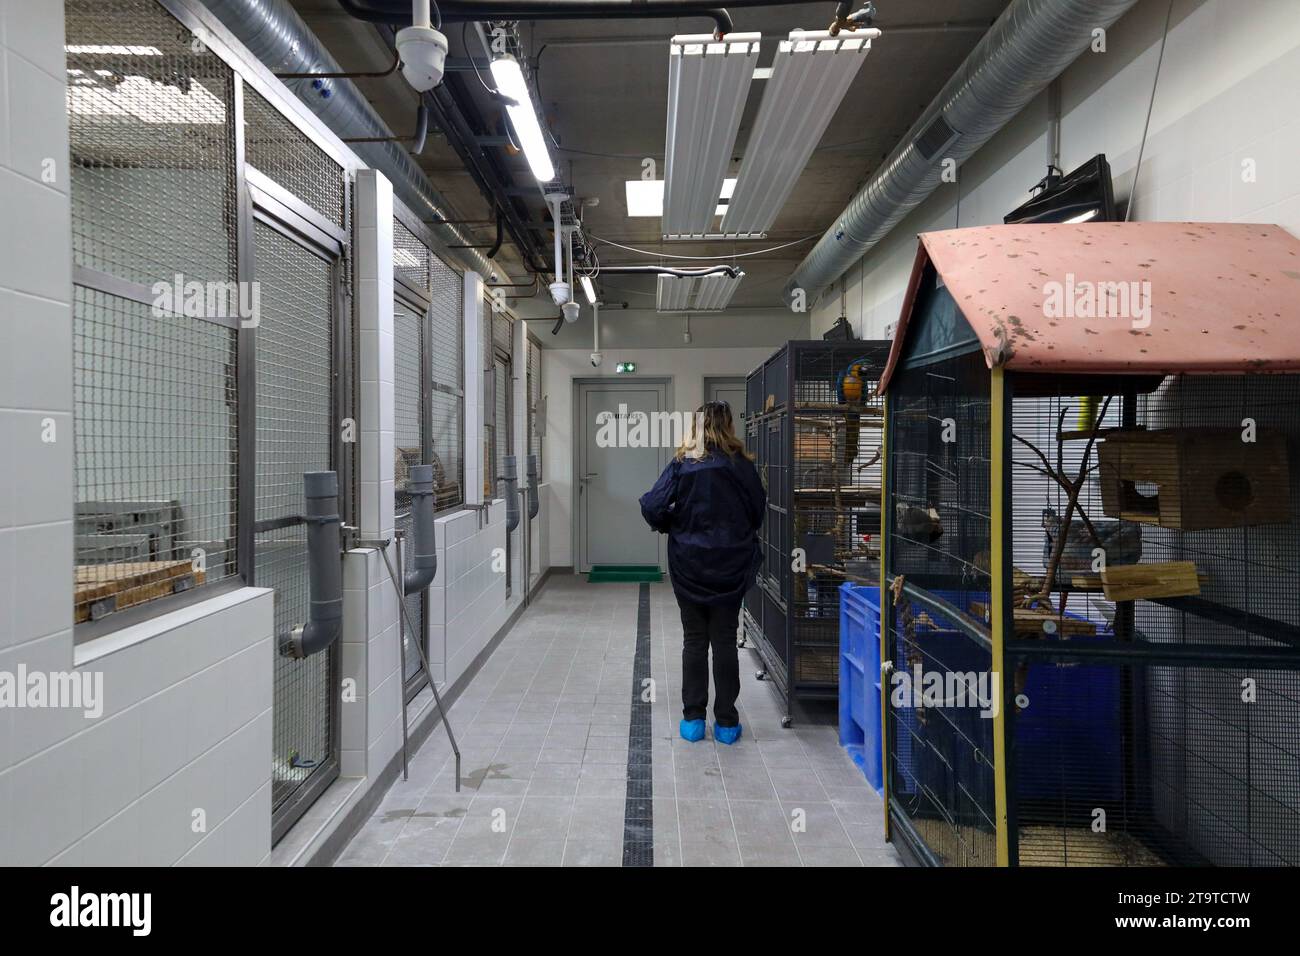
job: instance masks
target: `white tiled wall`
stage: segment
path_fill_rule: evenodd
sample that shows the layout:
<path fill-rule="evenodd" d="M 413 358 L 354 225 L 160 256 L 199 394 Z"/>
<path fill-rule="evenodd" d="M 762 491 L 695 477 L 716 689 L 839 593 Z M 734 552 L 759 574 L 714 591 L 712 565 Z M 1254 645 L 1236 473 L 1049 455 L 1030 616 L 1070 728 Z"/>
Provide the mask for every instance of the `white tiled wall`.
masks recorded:
<path fill-rule="evenodd" d="M 244 589 L 165 615 L 74 649 L 72 630 L 73 427 L 71 263 L 62 3 L 0 0 L 0 203 L 6 226 L 0 230 L 0 485 L 0 671 L 102 673 L 105 711 L 91 719 L 80 709 L 0 709 L 0 864 L 78 863 L 83 864 L 260 863 L 270 852 L 272 601 L 269 591 Z"/>
<path fill-rule="evenodd" d="M 1300 99 L 1300 4 L 1293 0 L 1175 0 L 1170 33 L 1155 101 L 1132 218 L 1165 221 L 1231 221 L 1276 223 L 1300 236 L 1300 179 L 1293 174 L 1300 151 L 1300 116 L 1292 105 Z M 961 167 L 959 185 L 943 185 L 844 275 L 847 313 L 861 338 L 879 338 L 898 318 L 920 231 L 995 223 L 1029 196 L 1029 187 L 1043 176 L 1047 160 L 1048 108 L 1044 93 Z M 1085 53 L 1061 76 L 1061 165 L 1066 172 L 1102 151 L 1111 163 L 1117 201 L 1130 195 L 1167 4 L 1141 2 L 1109 30 L 1106 53 Z M 839 282 L 813 310 L 810 331 L 816 337 L 833 323 L 840 309 Z M 1255 182 L 1242 181 L 1242 161 L 1254 160 Z"/>

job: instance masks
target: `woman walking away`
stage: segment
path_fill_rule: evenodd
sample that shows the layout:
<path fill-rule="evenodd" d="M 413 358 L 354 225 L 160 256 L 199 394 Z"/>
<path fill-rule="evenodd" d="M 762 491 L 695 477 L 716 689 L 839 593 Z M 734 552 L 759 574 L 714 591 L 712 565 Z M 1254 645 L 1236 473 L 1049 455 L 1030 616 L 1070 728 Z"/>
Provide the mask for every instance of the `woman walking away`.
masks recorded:
<path fill-rule="evenodd" d="M 708 663 L 710 646 L 713 658 L 715 740 L 732 745 L 742 734 L 736 703 L 740 688 L 736 634 L 742 597 L 753 584 L 762 557 L 757 538 L 766 505 L 766 494 L 752 459 L 734 433 L 732 414 L 727 402 L 704 403 L 695 415 L 694 427 L 652 489 L 639 499 L 643 515 L 653 531 L 669 534 L 668 553 L 671 581 L 680 609 L 684 634 L 682 686 L 683 710 L 680 733 L 688 742 L 704 739 L 708 697 Z"/>

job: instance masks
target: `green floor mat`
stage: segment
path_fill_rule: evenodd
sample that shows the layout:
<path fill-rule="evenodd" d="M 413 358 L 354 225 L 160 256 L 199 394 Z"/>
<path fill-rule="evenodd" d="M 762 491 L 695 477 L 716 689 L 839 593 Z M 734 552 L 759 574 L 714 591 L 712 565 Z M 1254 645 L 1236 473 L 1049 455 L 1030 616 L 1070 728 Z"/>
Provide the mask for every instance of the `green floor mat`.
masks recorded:
<path fill-rule="evenodd" d="M 615 582 L 628 583 L 656 583 L 662 581 L 664 574 L 654 565 L 595 565 L 588 573 L 588 583 L 610 583 Z"/>

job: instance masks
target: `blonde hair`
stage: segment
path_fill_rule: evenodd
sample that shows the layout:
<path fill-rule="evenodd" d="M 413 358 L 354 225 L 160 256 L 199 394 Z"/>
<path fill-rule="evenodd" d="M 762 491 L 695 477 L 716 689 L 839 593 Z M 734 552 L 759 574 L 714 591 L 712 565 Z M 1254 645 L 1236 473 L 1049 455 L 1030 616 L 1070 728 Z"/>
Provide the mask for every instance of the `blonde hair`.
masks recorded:
<path fill-rule="evenodd" d="M 727 402 L 711 401 L 700 406 L 690 421 L 683 442 L 676 451 L 675 458 L 680 461 L 687 457 L 700 458 L 713 451 L 720 451 L 732 458 L 739 454 L 752 461 L 755 457 L 745 449 L 743 444 L 735 434 L 731 410 Z"/>

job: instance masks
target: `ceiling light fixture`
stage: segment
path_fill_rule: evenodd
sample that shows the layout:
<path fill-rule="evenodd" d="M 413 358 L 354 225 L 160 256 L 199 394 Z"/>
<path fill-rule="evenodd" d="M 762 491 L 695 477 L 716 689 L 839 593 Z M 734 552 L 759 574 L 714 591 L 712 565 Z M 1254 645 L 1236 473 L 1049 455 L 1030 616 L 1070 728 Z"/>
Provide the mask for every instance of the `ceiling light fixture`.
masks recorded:
<path fill-rule="evenodd" d="M 737 273 L 734 277 L 721 273 L 697 276 L 682 276 L 660 275 L 657 281 L 656 308 L 657 312 L 722 312 L 728 305 L 744 275 L 743 271 Z"/>
<path fill-rule="evenodd" d="M 625 193 L 629 217 L 659 217 L 663 215 L 664 180 L 633 180 L 625 182 Z M 719 198 L 719 202 L 714 211 L 715 216 L 724 216 L 727 206 L 725 200 L 729 200 L 734 190 L 737 180 L 733 178 L 725 178 L 723 182 Z"/>
<path fill-rule="evenodd" d="M 595 306 L 598 301 L 594 284 L 590 276 L 582 275 L 580 278 L 580 282 L 589 305 Z"/>
<path fill-rule="evenodd" d="M 780 42 L 751 135 L 746 145 L 736 188 L 723 217 L 721 233 L 729 236 L 752 237 L 768 232 L 780 212 L 869 52 L 872 40 L 881 34 L 878 29 L 866 29 L 833 37 L 826 31 L 790 31 L 789 38 Z"/>
<path fill-rule="evenodd" d="M 507 113 L 533 174 L 540 182 L 550 182 L 556 175 L 521 66 L 514 56 L 506 54 L 492 60 L 490 68 L 499 93 L 514 102 L 507 105 Z"/>
<path fill-rule="evenodd" d="M 700 238 L 710 233 L 728 166 L 759 53 L 760 33 L 733 34 L 718 42 L 710 35 L 674 36 L 670 43 L 670 51 L 662 231 L 667 238 Z"/>

